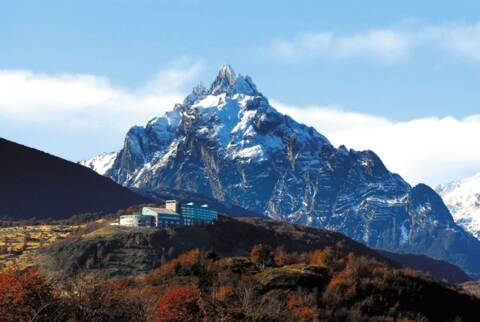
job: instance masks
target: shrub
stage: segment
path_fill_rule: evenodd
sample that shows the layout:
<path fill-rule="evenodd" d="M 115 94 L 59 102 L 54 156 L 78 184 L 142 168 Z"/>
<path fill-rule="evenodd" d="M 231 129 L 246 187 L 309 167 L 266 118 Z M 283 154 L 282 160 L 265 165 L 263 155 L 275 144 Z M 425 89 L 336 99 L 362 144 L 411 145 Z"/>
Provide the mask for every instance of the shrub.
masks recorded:
<path fill-rule="evenodd" d="M 311 264 L 323 267 L 327 267 L 333 262 L 334 258 L 334 253 L 331 247 L 327 247 L 323 250 L 315 250 L 311 257 L 310 258 L 310 262 Z"/>
<path fill-rule="evenodd" d="M 232 286 L 220 286 L 216 291 L 215 295 L 215 299 L 218 301 L 224 301 L 231 296 L 232 296 L 234 290 Z"/>
<path fill-rule="evenodd" d="M 251 251 L 250 255 L 251 261 L 259 266 L 263 269 L 266 266 L 273 266 L 274 262 L 274 257 L 272 251 L 269 247 L 262 244 L 256 244 L 258 245 L 254 245 Z"/>
<path fill-rule="evenodd" d="M 146 314 L 144 308 L 143 297 L 134 290 L 129 289 L 127 282 L 123 280 L 105 281 L 93 276 L 79 278 L 72 282 L 71 288 L 65 290 L 68 295 L 63 298 L 64 307 L 63 312 L 65 316 L 64 320 L 71 321 L 97 321 L 102 322 L 129 321 L 133 321 L 137 322 L 146 321 Z"/>
<path fill-rule="evenodd" d="M 309 321 L 314 320 L 316 313 L 315 308 L 316 306 L 314 302 L 310 297 L 304 296 L 294 295 L 288 296 L 287 306 L 288 310 L 292 312 L 296 319 L 300 321 Z"/>
<path fill-rule="evenodd" d="M 284 251 L 282 248 L 276 248 L 274 252 L 274 261 L 276 266 L 283 266 L 287 265 L 298 264 L 302 262 L 302 256 L 296 252 L 289 253 Z"/>
<path fill-rule="evenodd" d="M 161 278 L 170 276 L 175 274 L 188 275 L 194 274 L 194 275 L 199 273 L 200 268 L 202 261 L 202 254 L 199 249 L 195 249 L 180 255 L 176 258 L 172 260 L 166 262 L 156 269 L 152 275 L 153 278 Z"/>
<path fill-rule="evenodd" d="M 22 271 L 9 272 L 0 274 L 0 319 L 2 322 L 15 321 L 46 321 L 48 313 L 52 310 L 55 303 L 52 293 L 52 289 L 49 283 L 40 275 L 36 269 L 32 268 Z"/>
<path fill-rule="evenodd" d="M 168 289 L 160 299 L 155 313 L 154 322 L 191 322 L 202 321 L 205 315 L 204 308 L 204 302 L 201 297 L 200 291 L 195 286 L 178 286 Z"/>

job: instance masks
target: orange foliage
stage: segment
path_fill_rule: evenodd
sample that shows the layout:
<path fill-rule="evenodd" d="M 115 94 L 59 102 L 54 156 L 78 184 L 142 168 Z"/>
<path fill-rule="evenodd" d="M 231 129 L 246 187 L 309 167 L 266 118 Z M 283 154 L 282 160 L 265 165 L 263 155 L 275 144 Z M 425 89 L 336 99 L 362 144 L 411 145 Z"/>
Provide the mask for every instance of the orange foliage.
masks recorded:
<path fill-rule="evenodd" d="M 314 305 L 310 299 L 303 297 L 293 295 L 289 296 L 287 304 L 288 309 L 301 321 L 309 320 L 313 320 L 315 316 L 315 312 Z"/>
<path fill-rule="evenodd" d="M 265 266 L 269 266 L 273 264 L 274 264 L 274 257 L 272 252 L 270 248 L 269 247 L 262 244 L 257 244 L 252 247 L 252 249 L 250 254 L 251 260 L 252 262 L 259 265 L 263 267 Z"/>
<path fill-rule="evenodd" d="M 175 259 L 165 263 L 154 271 L 153 275 L 156 276 L 162 276 L 171 275 L 173 274 L 179 269 L 180 265 L 176 259 Z"/>
<path fill-rule="evenodd" d="M 11 272 L 0 274 L 0 317 L 1 321 L 21 321 L 33 319 L 40 311 L 44 310 L 46 306 L 52 299 L 51 290 L 50 286 L 44 278 L 40 276 L 36 269 L 28 269 L 24 271 Z"/>
<path fill-rule="evenodd" d="M 328 267 L 331 262 L 332 262 L 333 256 L 333 252 L 332 248 L 328 247 L 327 247 L 323 250 L 315 250 L 311 257 L 310 258 L 310 263 L 314 265 L 317 265 L 323 267 Z"/>
<path fill-rule="evenodd" d="M 353 282 L 347 275 L 343 274 L 339 273 L 341 274 L 336 274 L 331 280 L 327 287 L 327 288 L 323 294 L 327 297 L 331 297 L 334 299 L 345 298 L 344 294 L 347 290 L 348 288 L 352 286 Z"/>
<path fill-rule="evenodd" d="M 334 302 L 342 302 L 354 300 L 361 292 L 361 290 L 368 289 L 373 286 L 382 288 L 382 284 L 385 284 L 385 278 L 389 275 L 392 270 L 381 266 L 373 260 L 362 257 L 356 257 L 351 253 L 346 256 L 345 265 L 343 269 L 335 274 L 331 280 L 324 293 L 324 299 L 328 298 Z"/>
<path fill-rule="evenodd" d="M 296 264 L 302 263 L 302 256 L 296 252 L 290 253 L 285 252 L 282 248 L 277 248 L 274 252 L 274 261 L 277 266 L 282 266 Z"/>
<path fill-rule="evenodd" d="M 176 258 L 165 263 L 154 271 L 153 276 L 166 276 L 171 275 L 177 273 L 181 269 L 188 271 L 193 269 L 199 265 L 201 260 L 202 255 L 199 249 L 195 249 L 188 252 L 182 254 Z"/>
<path fill-rule="evenodd" d="M 252 262 L 256 263 L 259 261 L 264 248 L 265 247 L 261 244 L 257 244 L 252 247 L 250 255 Z"/>
<path fill-rule="evenodd" d="M 199 249 L 195 249 L 180 255 L 177 259 L 178 262 L 184 267 L 191 267 L 198 264 L 200 261 L 201 257 L 201 253 Z"/>
<path fill-rule="evenodd" d="M 224 301 L 233 294 L 234 289 L 230 286 L 222 286 L 218 288 L 218 289 L 215 296 L 215 299 L 219 301 Z"/>
<path fill-rule="evenodd" d="M 165 294 L 161 297 L 156 309 L 154 321 L 157 322 L 191 322 L 202 321 L 204 314 L 204 302 L 201 297 L 200 291 L 196 287 L 188 286 L 176 286 L 167 290 Z"/>

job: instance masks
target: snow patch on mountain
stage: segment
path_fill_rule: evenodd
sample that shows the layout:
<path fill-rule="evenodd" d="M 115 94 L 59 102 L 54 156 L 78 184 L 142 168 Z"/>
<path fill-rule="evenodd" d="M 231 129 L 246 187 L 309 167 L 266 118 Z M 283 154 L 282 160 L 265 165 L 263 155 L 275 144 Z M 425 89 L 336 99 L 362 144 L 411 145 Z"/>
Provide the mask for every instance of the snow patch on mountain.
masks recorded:
<path fill-rule="evenodd" d="M 91 169 L 100 174 L 103 175 L 111 168 L 116 158 L 118 153 L 116 152 L 111 152 L 107 153 L 103 153 L 96 156 L 90 159 L 81 161 L 78 163 L 80 164 Z"/>
<path fill-rule="evenodd" d="M 437 192 L 441 195 L 444 201 L 451 212 L 456 223 L 472 234 L 478 239 L 480 239 L 480 173 L 478 173 L 473 176 L 437 187 Z"/>

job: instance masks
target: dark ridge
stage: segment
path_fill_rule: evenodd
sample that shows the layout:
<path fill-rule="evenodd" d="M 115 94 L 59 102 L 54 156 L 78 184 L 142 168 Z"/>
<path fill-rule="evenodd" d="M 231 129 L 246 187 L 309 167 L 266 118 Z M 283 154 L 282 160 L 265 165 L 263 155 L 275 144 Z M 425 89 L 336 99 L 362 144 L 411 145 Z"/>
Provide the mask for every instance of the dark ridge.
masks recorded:
<path fill-rule="evenodd" d="M 379 250 L 379 253 L 385 257 L 397 262 L 403 267 L 407 267 L 428 274 L 437 280 L 443 280 L 452 283 L 464 283 L 472 280 L 472 278 L 465 273 L 462 269 L 457 266 L 441 260 L 437 260 L 423 255 L 411 254 L 402 254 Z"/>
<path fill-rule="evenodd" d="M 14 220 L 35 218 L 40 219 L 61 219 L 68 218 L 73 215 L 85 213 L 102 213 L 113 212 L 137 204 L 151 202 L 148 198 L 139 195 L 105 177 L 99 175 L 93 171 L 80 165 L 22 145 L 0 138 L 0 217 Z"/>

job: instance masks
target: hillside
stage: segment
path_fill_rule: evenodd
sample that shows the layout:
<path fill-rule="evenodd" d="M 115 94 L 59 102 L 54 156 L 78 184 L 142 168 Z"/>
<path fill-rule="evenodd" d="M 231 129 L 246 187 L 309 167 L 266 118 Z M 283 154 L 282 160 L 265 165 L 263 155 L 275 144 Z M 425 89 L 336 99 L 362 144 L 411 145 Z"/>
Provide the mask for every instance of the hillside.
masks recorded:
<path fill-rule="evenodd" d="M 0 227 L 0 272 L 5 271 L 13 267 L 21 269 L 33 265 L 36 261 L 35 257 L 39 249 L 64 239 L 72 233 L 83 228 L 79 225 L 35 225 L 31 226 L 21 225 L 23 226 Z"/>
<path fill-rule="evenodd" d="M 469 281 L 469 277 L 458 268 L 450 264 L 422 257 L 422 264 L 416 263 L 414 254 L 408 257 L 409 261 L 404 261 L 402 256 L 390 259 L 367 247 L 333 231 L 323 230 L 276 221 L 268 221 L 252 218 L 236 219 L 222 216 L 216 224 L 203 227 L 186 227 L 174 230 L 139 229 L 114 226 L 108 226 L 81 237 L 71 238 L 41 250 L 39 264 L 42 271 L 49 275 L 62 279 L 86 272 L 93 272 L 105 277 L 122 277 L 147 273 L 165 261 L 185 252 L 196 248 L 214 252 L 220 256 L 247 256 L 254 244 L 265 244 L 273 249 L 280 248 L 287 252 L 309 252 L 331 246 L 339 254 L 345 255 L 350 252 L 378 260 L 394 267 L 410 267 L 429 273 L 438 280 L 446 280 L 453 283 Z"/>
<path fill-rule="evenodd" d="M 45 218 L 62 219 L 76 214 L 87 213 L 102 213 L 111 212 L 137 204 L 145 203 L 150 200 L 141 196 L 107 178 L 100 175 L 85 167 L 28 147 L 0 138 L 0 217 L 14 219 Z"/>
<path fill-rule="evenodd" d="M 301 252 L 333 246 L 343 253 L 353 252 L 381 260 L 385 260 L 374 251 L 338 233 L 331 231 L 325 231 L 307 227 L 250 218 L 236 219 L 222 216 L 216 224 L 202 227 L 186 227 L 174 230 L 163 230 L 109 226 L 82 237 L 69 239 L 55 244 L 41 251 L 39 263 L 41 270 L 51 275 L 62 277 L 68 277 L 85 270 L 97 272 L 105 277 L 126 276 L 149 272 L 154 268 L 160 265 L 162 257 L 167 260 L 175 257 L 184 252 L 197 248 L 207 250 L 213 250 L 221 256 L 244 256 L 249 254 L 251 248 L 256 244 L 261 243 L 275 248 L 282 247 L 287 251 L 296 251 Z"/>
<path fill-rule="evenodd" d="M 175 256 L 172 250 L 171 260 L 163 259 L 159 267 L 139 276 L 129 277 L 125 274 L 143 258 L 124 257 L 121 252 L 112 251 L 115 247 L 126 246 L 117 236 L 123 235 L 128 247 L 138 255 L 157 238 L 174 241 L 177 237 L 171 233 L 166 236 L 155 236 L 151 230 L 135 230 L 118 227 L 94 232 L 73 243 L 55 248 L 66 256 L 73 250 L 76 256 L 84 256 L 76 264 L 83 265 L 84 259 L 88 262 L 86 271 L 69 271 L 69 279 L 61 281 L 42 277 L 35 270 L 0 274 L 0 303 L 8 304 L 16 293 L 27 294 L 15 302 L 29 304 L 20 306 L 0 305 L 0 311 L 9 322 L 36 312 L 34 303 L 38 303 L 39 294 L 44 297 L 43 304 L 47 303 L 46 310 L 37 313 L 39 321 L 63 320 L 94 321 L 199 321 L 405 321 L 477 321 L 477 309 L 480 304 L 480 299 L 468 294 L 458 287 L 436 282 L 425 276 L 409 269 L 401 269 L 377 256 L 366 248 L 335 233 L 324 232 L 317 234 L 308 229 L 296 229 L 291 225 L 263 222 L 254 233 L 273 228 L 277 241 L 262 237 L 258 239 L 274 244 L 281 241 L 291 250 L 295 242 L 309 241 L 298 246 L 306 250 L 310 244 L 314 247 L 334 242 L 337 248 L 327 247 L 311 252 L 298 252 L 270 246 L 262 243 L 256 244 L 242 256 L 219 257 L 215 251 L 194 249 Z M 105 265 L 106 261 L 122 263 L 123 271 Z M 58 262 L 56 266 L 73 268 L 71 259 L 64 257 L 67 265 Z M 285 228 L 294 237 L 289 244 L 285 238 Z M 224 254 L 232 253 L 234 246 L 223 247 Z M 82 253 L 72 248 L 73 244 L 81 244 Z M 193 237 L 202 239 L 202 233 L 196 232 Z M 8 280 L 10 285 L 1 284 L 1 280 Z M 95 247 L 91 240 L 102 246 Z M 229 223 L 223 220 L 220 226 Z M 238 246 L 243 250 L 245 243 Z M 244 237 L 252 236 L 247 232 Z"/>
<path fill-rule="evenodd" d="M 378 250 L 382 256 L 398 263 L 404 268 L 408 268 L 425 273 L 440 281 L 447 281 L 451 283 L 463 283 L 471 280 L 471 278 L 461 269 L 459 267 L 444 261 L 434 259 L 423 255 L 411 254 L 401 254 Z"/>

